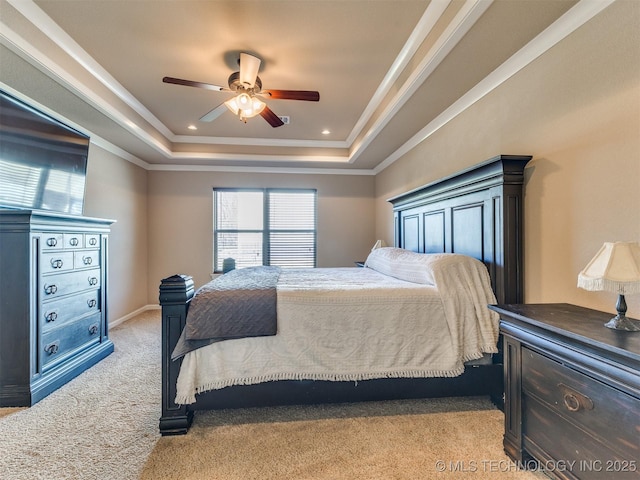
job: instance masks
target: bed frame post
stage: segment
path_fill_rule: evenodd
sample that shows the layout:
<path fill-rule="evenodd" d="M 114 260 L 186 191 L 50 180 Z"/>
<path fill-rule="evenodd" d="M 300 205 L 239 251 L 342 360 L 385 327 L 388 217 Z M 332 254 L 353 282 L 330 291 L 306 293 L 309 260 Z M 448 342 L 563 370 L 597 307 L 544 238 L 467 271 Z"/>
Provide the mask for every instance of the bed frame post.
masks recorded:
<path fill-rule="evenodd" d="M 159 427 L 161 435 L 172 435 L 185 434 L 188 430 L 193 418 L 193 412 L 187 410 L 186 405 L 178 405 L 174 403 L 176 392 L 176 383 L 182 359 L 171 361 L 171 354 L 185 325 L 189 303 L 194 294 L 194 284 L 192 277 L 184 275 L 175 275 L 162 280 L 159 290 L 159 301 L 162 308 L 162 415 L 159 422 Z"/>

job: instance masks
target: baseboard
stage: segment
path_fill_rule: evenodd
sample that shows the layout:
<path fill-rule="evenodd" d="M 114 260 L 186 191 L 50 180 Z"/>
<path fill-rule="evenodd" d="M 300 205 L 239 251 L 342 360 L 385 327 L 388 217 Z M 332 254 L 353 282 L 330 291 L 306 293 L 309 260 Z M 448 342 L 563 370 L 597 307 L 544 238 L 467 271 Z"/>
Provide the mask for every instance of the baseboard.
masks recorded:
<path fill-rule="evenodd" d="M 126 315 L 115 320 L 109 320 L 109 327 L 110 329 L 115 327 L 146 311 L 153 310 L 160 310 L 160 305 L 156 304 L 151 304 L 142 307 Z"/>

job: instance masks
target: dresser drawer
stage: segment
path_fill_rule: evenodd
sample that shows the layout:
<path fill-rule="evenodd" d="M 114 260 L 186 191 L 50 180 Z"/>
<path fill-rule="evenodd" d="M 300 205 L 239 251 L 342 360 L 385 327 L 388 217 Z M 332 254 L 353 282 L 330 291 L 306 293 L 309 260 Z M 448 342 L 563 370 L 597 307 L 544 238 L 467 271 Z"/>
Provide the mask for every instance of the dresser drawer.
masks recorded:
<path fill-rule="evenodd" d="M 100 250 L 82 250 L 80 251 L 74 252 L 74 265 L 76 269 L 100 266 Z"/>
<path fill-rule="evenodd" d="M 90 248 L 94 247 L 98 248 L 100 245 L 100 235 L 96 234 L 85 234 L 85 247 Z"/>
<path fill-rule="evenodd" d="M 41 237 L 41 248 L 43 251 L 55 249 L 60 249 L 64 248 L 64 242 L 62 233 L 52 233 L 44 232 Z"/>
<path fill-rule="evenodd" d="M 41 273 L 44 274 L 55 272 L 69 271 L 74 269 L 74 252 L 58 251 L 56 252 L 48 252 L 42 254 L 41 269 Z"/>
<path fill-rule="evenodd" d="M 95 290 L 69 297 L 65 297 L 47 302 L 42 310 L 41 319 L 42 331 L 44 332 L 80 317 L 100 311 L 100 304 L 99 300 L 100 290 Z"/>
<path fill-rule="evenodd" d="M 525 394 L 538 400 L 553 412 L 583 430 L 597 437 L 606 437 L 611 448 L 625 455 L 627 459 L 640 458 L 640 400 L 527 348 L 522 347 L 522 388 Z"/>
<path fill-rule="evenodd" d="M 639 475 L 637 457 L 628 453 L 622 454 L 615 452 L 593 436 L 569 422 L 559 415 L 550 407 L 524 394 L 523 399 L 523 445 L 527 451 L 534 453 L 542 451 L 547 453 L 542 455 L 542 468 L 556 464 L 566 466 L 569 473 L 582 480 L 627 479 L 637 479 Z M 544 461 L 549 459 L 545 456 L 551 456 L 552 463 Z"/>
<path fill-rule="evenodd" d="M 99 288 L 100 284 L 101 272 L 99 267 L 94 269 L 69 272 L 56 275 L 43 276 L 40 281 L 40 289 L 43 302 L 69 294 L 83 291 L 89 289 Z"/>
<path fill-rule="evenodd" d="M 51 330 L 43 334 L 41 344 L 42 366 L 49 365 L 76 351 L 80 347 L 99 341 L 101 336 L 101 316 L 97 314 L 62 326 Z"/>
<path fill-rule="evenodd" d="M 84 247 L 84 234 L 80 233 L 64 233 L 63 236 L 63 244 L 65 249 L 69 249 L 82 248 Z"/>

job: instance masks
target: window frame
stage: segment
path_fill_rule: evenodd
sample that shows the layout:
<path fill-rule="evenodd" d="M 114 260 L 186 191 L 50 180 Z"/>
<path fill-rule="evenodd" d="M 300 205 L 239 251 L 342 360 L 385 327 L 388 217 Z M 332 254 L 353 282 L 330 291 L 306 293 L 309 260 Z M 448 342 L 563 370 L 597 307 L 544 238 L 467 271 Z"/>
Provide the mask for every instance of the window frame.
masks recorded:
<path fill-rule="evenodd" d="M 222 273 L 222 269 L 216 269 L 218 262 L 218 256 L 217 239 L 219 233 L 260 233 L 262 236 L 262 257 L 263 261 L 262 265 L 269 266 L 271 262 L 270 241 L 270 234 L 274 232 L 283 233 L 297 233 L 304 232 L 313 234 L 313 263 L 312 267 L 298 267 L 301 268 L 317 268 L 317 244 L 318 204 L 317 189 L 309 188 L 288 188 L 276 187 L 272 188 L 230 187 L 213 187 L 213 233 L 212 245 L 213 247 L 213 271 L 215 274 Z M 263 203 L 262 216 L 263 214 L 262 230 L 252 229 L 218 229 L 217 209 L 216 200 L 216 192 L 259 192 L 263 194 L 262 203 Z M 298 193 L 313 194 L 313 230 L 296 230 L 278 229 L 272 230 L 270 227 L 270 195 L 271 192 Z M 222 267 L 222 260 L 220 264 Z"/>

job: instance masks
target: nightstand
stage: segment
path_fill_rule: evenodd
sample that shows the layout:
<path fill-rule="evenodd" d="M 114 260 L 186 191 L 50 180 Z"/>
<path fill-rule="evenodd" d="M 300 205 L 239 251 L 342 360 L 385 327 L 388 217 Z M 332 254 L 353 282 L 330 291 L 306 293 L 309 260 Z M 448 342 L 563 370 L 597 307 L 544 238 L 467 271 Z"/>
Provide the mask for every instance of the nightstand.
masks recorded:
<path fill-rule="evenodd" d="M 533 459 L 546 474 L 555 478 L 570 479 L 640 478 L 640 333 L 611 330 L 604 326 L 611 314 L 567 304 L 530 304 L 526 305 L 498 305 L 489 307 L 501 315 L 500 329 L 503 339 L 505 402 L 505 421 L 504 450 L 517 464 L 530 464 Z"/>

